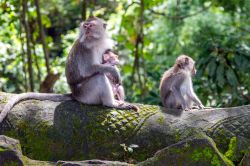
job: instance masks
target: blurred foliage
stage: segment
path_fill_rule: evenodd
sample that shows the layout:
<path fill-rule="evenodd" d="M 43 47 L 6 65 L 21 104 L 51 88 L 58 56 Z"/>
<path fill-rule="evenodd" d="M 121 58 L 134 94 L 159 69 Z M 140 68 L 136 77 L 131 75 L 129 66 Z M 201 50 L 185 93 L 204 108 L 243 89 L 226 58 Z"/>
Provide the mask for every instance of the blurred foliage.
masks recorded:
<path fill-rule="evenodd" d="M 108 21 L 108 32 L 116 43 L 115 51 L 119 54 L 121 62 L 120 69 L 126 91 L 128 101 L 152 104 L 160 104 L 159 93 L 159 84 L 162 73 L 173 65 L 176 57 L 181 54 L 186 54 L 195 59 L 198 72 L 194 80 L 194 88 L 204 104 L 208 106 L 236 106 L 250 103 L 250 25 L 250 0 L 244 0 L 128 0 L 111 0 L 107 1 L 97 0 L 55 0 L 45 1 L 39 0 L 43 26 L 45 30 L 46 38 L 50 53 L 50 65 L 54 73 L 61 73 L 60 80 L 56 82 L 54 90 L 58 93 L 64 93 L 69 91 L 64 74 L 65 61 L 68 53 L 78 33 L 78 26 L 82 19 L 92 14 Z M 13 92 L 23 92 L 28 91 L 27 75 L 26 41 L 24 28 L 20 21 L 21 0 L 0 0 L 0 86 L 2 91 Z M 46 77 L 46 68 L 37 20 L 37 14 L 35 9 L 34 0 L 28 0 L 28 21 L 33 40 L 32 45 L 33 69 L 36 91 L 38 91 L 41 81 Z"/>

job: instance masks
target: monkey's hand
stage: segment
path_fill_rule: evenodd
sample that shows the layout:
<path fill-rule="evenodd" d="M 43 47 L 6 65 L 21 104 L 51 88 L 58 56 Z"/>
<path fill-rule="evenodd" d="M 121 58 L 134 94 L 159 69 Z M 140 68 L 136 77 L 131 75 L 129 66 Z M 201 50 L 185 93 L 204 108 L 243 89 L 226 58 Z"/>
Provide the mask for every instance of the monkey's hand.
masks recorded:
<path fill-rule="evenodd" d="M 117 106 L 117 108 L 122 109 L 130 109 L 135 111 L 138 112 L 139 108 L 135 105 L 131 104 L 127 102 L 121 102 L 117 100 L 115 100 L 115 102 Z"/>
<path fill-rule="evenodd" d="M 193 108 L 188 108 L 188 107 L 183 110 L 185 111 L 191 111 L 192 109 Z"/>
<path fill-rule="evenodd" d="M 105 65 L 107 70 L 104 72 L 110 73 L 113 77 L 116 84 L 121 84 L 122 80 L 121 82 L 121 77 L 119 71 L 116 67 L 111 66 L 107 66 Z"/>
<path fill-rule="evenodd" d="M 200 110 L 201 108 L 202 110 L 206 107 L 202 106 L 204 105 L 200 103 L 198 106 Z"/>

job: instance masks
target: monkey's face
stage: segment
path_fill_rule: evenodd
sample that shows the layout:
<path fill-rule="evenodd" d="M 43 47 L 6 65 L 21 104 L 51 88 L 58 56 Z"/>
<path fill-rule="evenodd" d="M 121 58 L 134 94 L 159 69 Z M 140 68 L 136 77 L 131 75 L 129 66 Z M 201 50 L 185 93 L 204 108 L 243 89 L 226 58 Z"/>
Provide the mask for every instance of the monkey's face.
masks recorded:
<path fill-rule="evenodd" d="M 104 63 L 107 63 L 113 65 L 118 65 L 119 64 L 118 55 L 117 55 L 110 51 L 110 52 L 104 54 L 103 57 Z"/>
<path fill-rule="evenodd" d="M 195 62 L 191 59 L 189 59 L 189 61 L 186 65 L 186 70 L 189 71 L 190 71 L 190 72 L 193 77 L 196 73 Z"/>
<path fill-rule="evenodd" d="M 191 73 L 192 76 L 196 74 L 195 61 L 190 57 L 186 55 L 182 55 L 178 57 L 176 61 L 176 63 L 180 69 L 182 69 Z"/>
<path fill-rule="evenodd" d="M 87 21 L 84 23 L 83 23 L 81 28 L 83 29 L 84 34 L 83 34 L 86 40 L 91 40 L 95 39 L 97 40 L 103 37 L 104 35 L 105 37 L 106 31 L 106 24 L 100 19 L 96 19 L 98 18 Z"/>

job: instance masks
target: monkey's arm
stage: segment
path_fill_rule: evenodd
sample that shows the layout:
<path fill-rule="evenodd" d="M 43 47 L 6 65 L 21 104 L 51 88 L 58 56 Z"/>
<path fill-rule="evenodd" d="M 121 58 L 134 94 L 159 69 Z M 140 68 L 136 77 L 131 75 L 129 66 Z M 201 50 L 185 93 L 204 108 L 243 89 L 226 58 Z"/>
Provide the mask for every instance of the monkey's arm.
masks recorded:
<path fill-rule="evenodd" d="M 93 65 L 88 68 L 87 69 L 88 72 L 83 76 L 85 77 L 89 77 L 95 74 L 102 73 L 102 74 L 109 73 L 114 77 L 115 81 L 115 83 L 120 84 L 121 84 L 121 79 L 120 74 L 116 67 L 110 66 L 111 65 L 101 64 L 96 64 L 94 65 Z"/>
<path fill-rule="evenodd" d="M 68 61 L 66 67 L 66 75 L 68 83 L 68 84 L 72 85 L 76 85 L 81 83 L 87 79 L 91 78 L 94 75 L 102 73 L 102 74 L 106 73 L 110 73 L 114 78 L 115 82 L 119 84 L 121 83 L 121 80 L 119 72 L 116 68 L 110 65 L 104 64 L 95 64 L 85 68 L 84 72 L 80 72 L 77 65 L 76 65 L 77 63 L 71 59 L 69 60 Z"/>
<path fill-rule="evenodd" d="M 186 77 L 186 75 L 182 73 L 177 73 L 174 80 L 173 81 L 171 85 L 170 89 L 175 97 L 175 98 L 180 100 L 181 102 L 182 109 L 186 110 L 185 109 L 187 108 L 187 104 L 185 100 L 183 94 L 182 96 L 181 90 L 180 88 L 184 81 Z"/>
<path fill-rule="evenodd" d="M 204 106 L 203 105 L 195 93 L 193 89 L 192 81 L 191 78 L 188 78 L 187 95 L 190 99 L 191 97 L 191 100 L 195 102 L 199 108 L 204 109 Z"/>

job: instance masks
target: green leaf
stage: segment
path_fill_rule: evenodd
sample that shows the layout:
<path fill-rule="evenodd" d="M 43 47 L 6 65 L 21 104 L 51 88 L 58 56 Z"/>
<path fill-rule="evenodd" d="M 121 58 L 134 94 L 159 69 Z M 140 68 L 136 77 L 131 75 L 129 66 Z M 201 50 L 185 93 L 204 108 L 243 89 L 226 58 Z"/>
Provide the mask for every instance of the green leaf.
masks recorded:
<path fill-rule="evenodd" d="M 213 59 L 208 63 L 207 67 L 208 69 L 208 73 L 210 77 L 214 77 L 217 65 L 216 66 L 216 61 L 217 60 Z"/>
<path fill-rule="evenodd" d="M 221 87 L 222 88 L 223 87 L 225 83 L 224 74 L 224 65 L 220 64 L 217 68 L 216 73 L 216 80 L 220 88 Z"/>
<path fill-rule="evenodd" d="M 226 72 L 226 77 L 229 84 L 234 87 L 237 86 L 238 81 L 236 76 L 234 72 L 230 67 Z"/>

